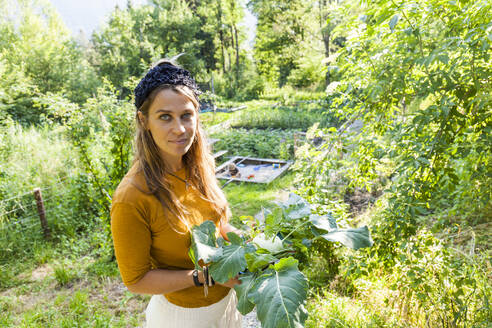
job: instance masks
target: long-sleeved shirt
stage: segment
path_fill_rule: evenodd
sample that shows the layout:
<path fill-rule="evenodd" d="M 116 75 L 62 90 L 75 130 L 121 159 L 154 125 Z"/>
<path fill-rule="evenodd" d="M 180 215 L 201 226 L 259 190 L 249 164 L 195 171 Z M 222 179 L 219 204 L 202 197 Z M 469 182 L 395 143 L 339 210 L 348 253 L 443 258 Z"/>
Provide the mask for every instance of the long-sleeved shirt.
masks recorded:
<path fill-rule="evenodd" d="M 157 198 L 149 192 L 143 173 L 139 171 L 136 163 L 125 176 L 113 195 L 111 211 L 111 227 L 116 258 L 123 282 L 128 286 L 136 283 L 151 269 L 181 270 L 194 268 L 194 264 L 189 257 L 188 252 L 191 243 L 190 233 L 184 224 L 179 222 L 176 217 L 169 210 L 165 209 Z M 172 189 L 189 213 L 186 218 L 193 224 L 199 224 L 207 220 L 215 221 L 217 228 L 220 220 L 208 202 L 201 197 L 201 193 L 195 188 L 190 186 L 186 188 L 184 181 L 186 177 L 185 169 L 173 173 L 184 180 L 171 176 L 167 177 L 172 183 Z M 191 287 L 164 295 L 168 301 L 178 306 L 192 308 L 208 306 L 219 301 L 228 294 L 229 288 L 220 285 L 216 285 L 209 288 L 208 297 L 204 296 L 203 287 Z M 170 223 L 171 219 L 175 224 Z"/>

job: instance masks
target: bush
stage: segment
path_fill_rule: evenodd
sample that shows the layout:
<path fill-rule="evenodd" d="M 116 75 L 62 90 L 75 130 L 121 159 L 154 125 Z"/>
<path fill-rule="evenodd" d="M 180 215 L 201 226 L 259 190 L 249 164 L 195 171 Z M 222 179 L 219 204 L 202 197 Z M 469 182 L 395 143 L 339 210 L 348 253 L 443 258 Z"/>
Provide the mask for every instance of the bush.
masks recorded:
<path fill-rule="evenodd" d="M 214 87 L 216 94 L 222 97 L 238 101 L 242 101 L 256 99 L 261 95 L 265 88 L 265 80 L 255 71 L 254 67 L 249 67 L 248 69 L 242 68 L 240 74 L 240 78 L 237 82 L 235 72 L 223 73 L 217 71 L 213 73 L 214 79 Z"/>
<path fill-rule="evenodd" d="M 324 57 L 320 54 L 316 56 L 308 56 L 301 59 L 303 60 L 297 60 L 297 65 L 290 73 L 287 79 L 288 83 L 294 87 L 299 88 L 309 88 L 318 89 L 324 87 L 326 71 L 326 67 L 321 63 L 323 58 Z"/>
<path fill-rule="evenodd" d="M 339 122 L 335 115 L 318 103 L 299 103 L 294 106 L 278 106 L 274 107 L 266 106 L 253 110 L 244 111 L 241 115 L 231 123 L 231 127 L 240 128 L 271 129 L 285 129 L 305 131 L 318 122 L 320 127 L 328 127 L 337 126 Z"/>
<path fill-rule="evenodd" d="M 221 139 L 214 145 L 214 151 L 228 150 L 227 156 L 245 156 L 265 158 L 275 158 L 287 160 L 293 158 L 293 131 L 270 130 L 246 129 L 232 129 L 214 134 L 210 137 Z"/>

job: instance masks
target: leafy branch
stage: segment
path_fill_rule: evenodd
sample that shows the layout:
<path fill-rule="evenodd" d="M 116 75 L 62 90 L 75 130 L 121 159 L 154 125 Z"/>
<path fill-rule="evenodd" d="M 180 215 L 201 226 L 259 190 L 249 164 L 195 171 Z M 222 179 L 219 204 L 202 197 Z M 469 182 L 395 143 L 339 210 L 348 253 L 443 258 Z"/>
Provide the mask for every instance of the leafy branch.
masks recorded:
<path fill-rule="evenodd" d="M 229 242 L 220 237 L 215 238 L 216 228 L 212 221 L 206 221 L 200 225 L 192 228 L 189 255 L 197 268 L 204 264 L 208 264 L 210 273 L 216 282 L 223 283 L 239 275 L 242 283 L 235 287 L 238 298 L 238 310 L 243 314 L 250 313 L 256 306 L 258 318 L 264 328 L 301 327 L 307 318 L 307 313 L 304 307 L 307 296 L 308 280 L 298 268 L 299 261 L 292 256 L 296 254 L 295 245 L 301 244 L 309 245 L 315 240 L 322 240 L 326 242 L 337 242 L 354 249 L 372 246 L 372 241 L 367 226 L 351 229 L 339 229 L 335 220 L 331 215 L 322 216 L 312 213 L 311 207 L 303 198 L 291 193 L 289 199 L 264 215 L 264 221 L 253 239 L 238 236 L 230 231 L 227 235 Z"/>

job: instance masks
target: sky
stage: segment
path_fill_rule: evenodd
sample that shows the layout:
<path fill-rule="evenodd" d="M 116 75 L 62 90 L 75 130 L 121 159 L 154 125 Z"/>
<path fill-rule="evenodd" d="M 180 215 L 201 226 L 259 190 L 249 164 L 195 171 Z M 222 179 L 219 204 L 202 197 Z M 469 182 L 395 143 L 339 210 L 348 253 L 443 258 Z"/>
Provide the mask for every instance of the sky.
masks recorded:
<path fill-rule="evenodd" d="M 76 37 L 82 30 L 88 39 L 93 31 L 102 25 L 103 22 L 105 22 L 117 4 L 121 8 L 125 8 L 128 0 L 50 0 L 61 16 L 64 22 Z M 253 43 L 256 22 L 256 18 L 247 10 L 244 23 L 247 27 L 248 31 L 248 45 L 251 47 Z M 132 0 L 133 5 L 138 5 L 145 4 L 147 0 Z"/>

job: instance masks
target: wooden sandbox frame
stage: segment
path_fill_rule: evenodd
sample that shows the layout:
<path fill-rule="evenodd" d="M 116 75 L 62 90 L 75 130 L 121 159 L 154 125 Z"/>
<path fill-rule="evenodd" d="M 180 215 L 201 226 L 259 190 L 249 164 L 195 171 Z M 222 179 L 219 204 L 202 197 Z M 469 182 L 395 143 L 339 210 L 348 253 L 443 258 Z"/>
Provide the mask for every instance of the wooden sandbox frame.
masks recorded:
<path fill-rule="evenodd" d="M 267 184 L 279 177 L 292 165 L 293 161 L 288 161 L 276 159 L 255 158 L 251 157 L 235 156 L 215 169 L 217 179 L 230 180 L 226 183 L 233 181 L 239 181 L 257 183 L 263 183 Z M 229 164 L 235 164 L 241 173 L 241 177 L 232 177 L 227 173 Z M 254 172 L 263 173 L 263 174 L 268 173 L 267 177 L 256 177 L 248 178 L 249 174 Z M 244 168 L 240 166 L 242 164 L 249 167 Z M 254 170 L 255 166 L 258 170 Z M 259 171 L 263 168 L 263 171 Z"/>

